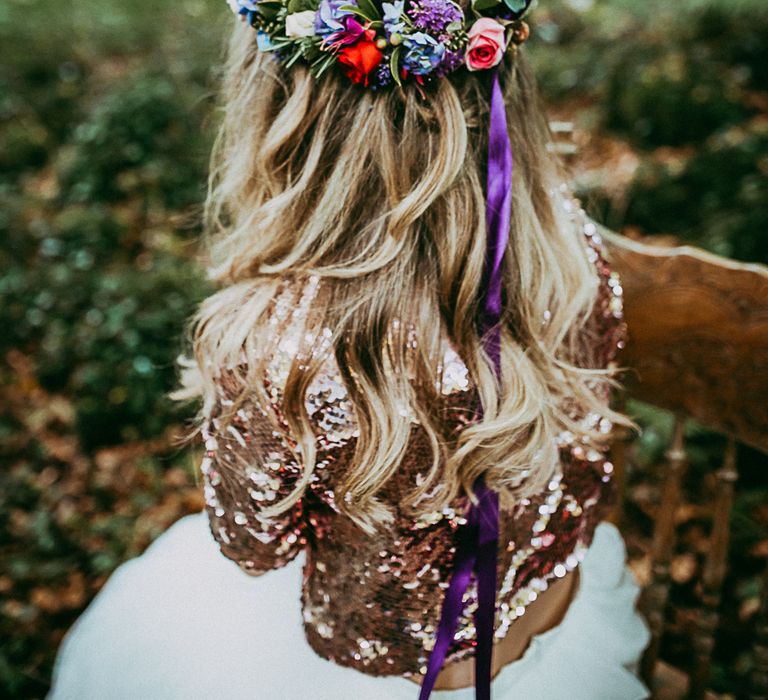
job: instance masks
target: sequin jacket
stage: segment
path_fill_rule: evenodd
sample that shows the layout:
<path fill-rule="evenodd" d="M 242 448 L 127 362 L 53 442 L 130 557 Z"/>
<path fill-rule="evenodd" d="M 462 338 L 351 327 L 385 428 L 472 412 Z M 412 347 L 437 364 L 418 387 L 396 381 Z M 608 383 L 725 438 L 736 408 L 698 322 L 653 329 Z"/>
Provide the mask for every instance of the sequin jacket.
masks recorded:
<path fill-rule="evenodd" d="M 451 574 L 456 530 L 464 524 L 465 496 L 447 509 L 416 519 L 400 514 L 388 530 L 373 537 L 365 535 L 351 520 L 339 514 L 334 503 L 334 475 L 353 455 L 356 432 L 355 416 L 331 352 L 304 398 L 317 435 L 317 468 L 299 503 L 281 517 L 265 517 L 262 509 L 292 492 L 302 471 L 278 433 L 274 434 L 263 419 L 268 410 L 280 417 L 281 383 L 297 350 L 302 322 L 317 290 L 318 280 L 311 277 L 304 288 L 279 292 L 269 323 L 278 337 L 266 379 L 272 401 L 267 407 L 247 404 L 225 425 L 213 412 L 203 431 L 206 449 L 202 465 L 206 503 L 213 533 L 224 554 L 254 576 L 285 565 L 303 550 L 306 554 L 302 600 L 305 631 L 310 644 L 320 656 L 373 675 L 424 674 L 429 653 L 434 643 L 443 594 Z M 558 438 L 562 466 L 541 494 L 521 500 L 513 511 L 502 514 L 497 583 L 496 639 L 501 639 L 553 578 L 562 577 L 579 563 L 612 495 L 612 465 L 603 452 L 585 448 L 578 435 L 563 433 Z M 588 220 L 576 202 L 565 201 L 585 240 L 587 252 L 600 279 L 600 293 L 591 326 L 595 352 L 607 367 L 624 340 L 620 282 L 600 254 L 601 242 L 595 224 Z M 459 421 L 469 405 L 471 384 L 466 367 L 446 339 L 438 378 L 449 413 Z M 413 484 L 415 473 L 431 460 L 429 446 L 418 425 L 413 425 L 410 448 L 389 493 Z M 475 634 L 472 618 L 477 594 L 471 585 L 448 662 L 470 655 Z M 585 420 L 607 434 L 613 427 L 605 417 L 591 413 Z"/>

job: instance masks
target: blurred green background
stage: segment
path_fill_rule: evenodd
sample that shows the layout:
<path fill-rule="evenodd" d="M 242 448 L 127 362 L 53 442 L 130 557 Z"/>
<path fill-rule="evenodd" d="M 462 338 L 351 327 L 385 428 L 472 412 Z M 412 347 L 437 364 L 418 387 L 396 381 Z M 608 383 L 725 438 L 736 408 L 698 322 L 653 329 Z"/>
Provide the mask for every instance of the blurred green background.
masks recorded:
<path fill-rule="evenodd" d="M 178 517 L 202 507 L 195 476 L 195 453 L 180 442 L 189 413 L 168 401 L 185 320 L 208 287 L 196 260 L 207 156 L 216 122 L 215 93 L 223 36 L 231 19 L 223 0 L 62 0 L 46 3 L 3 0 L 0 7 L 0 514 L 0 697 L 43 697 L 47 687 L 56 646 L 71 623 L 119 563 L 136 554 Z M 683 239 L 739 260 L 768 262 L 768 8 L 766 0 L 715 1 L 543 0 L 531 18 L 533 34 L 529 47 L 552 118 L 574 121 L 579 152 L 573 162 L 576 187 L 596 219 L 628 235 Z M 761 572 L 768 557 L 768 499 L 764 459 L 742 449 L 739 497 L 734 513 L 732 571 L 725 586 L 723 631 L 718 637 L 713 685 L 735 697 L 743 694 L 753 662 L 751 648 Z M 630 549 L 639 557 L 651 523 L 642 505 L 670 430 L 670 416 L 646 406 L 631 406 L 646 428 L 633 453 L 629 498 L 634 504 Z M 695 577 L 704 528 L 693 516 L 683 539 L 688 553 L 675 570 L 673 633 L 665 643 L 665 655 L 675 662 L 686 655 L 686 611 L 696 600 Z M 694 426 L 690 433 L 692 480 L 702 479 L 719 458 L 722 440 Z"/>

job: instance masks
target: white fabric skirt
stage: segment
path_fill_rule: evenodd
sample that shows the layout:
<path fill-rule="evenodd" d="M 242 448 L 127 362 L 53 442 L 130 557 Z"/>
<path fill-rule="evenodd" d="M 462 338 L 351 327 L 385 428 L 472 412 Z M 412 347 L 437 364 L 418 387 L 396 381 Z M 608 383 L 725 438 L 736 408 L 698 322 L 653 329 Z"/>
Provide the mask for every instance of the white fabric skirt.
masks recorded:
<path fill-rule="evenodd" d="M 319 658 L 305 642 L 299 600 L 302 570 L 301 560 L 261 577 L 250 577 L 219 553 L 208 527 L 205 513 L 181 519 L 140 557 L 121 565 L 66 637 L 60 649 L 54 673 L 51 700 L 170 700 L 209 699 L 416 700 L 419 686 L 401 677 L 373 677 Z M 598 526 L 594 541 L 580 565 L 579 588 L 561 624 L 535 637 L 522 658 L 506 666 L 493 681 L 493 700 L 544 698 L 551 700 L 639 700 L 650 695 L 633 671 L 649 637 L 647 625 L 634 609 L 639 589 L 625 562 L 625 547 L 617 528 L 605 522 Z M 473 689 L 433 692 L 434 700 L 473 700 Z"/>

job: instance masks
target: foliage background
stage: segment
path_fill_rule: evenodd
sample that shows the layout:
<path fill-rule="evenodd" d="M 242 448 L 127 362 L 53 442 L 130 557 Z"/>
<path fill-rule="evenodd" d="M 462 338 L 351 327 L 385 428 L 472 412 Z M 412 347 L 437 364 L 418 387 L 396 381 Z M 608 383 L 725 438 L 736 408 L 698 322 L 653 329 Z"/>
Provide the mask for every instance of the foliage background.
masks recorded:
<path fill-rule="evenodd" d="M 202 507 L 195 476 L 196 454 L 180 441 L 189 412 L 168 402 L 184 321 L 208 288 L 196 259 L 207 155 L 215 125 L 214 94 L 223 36 L 230 18 L 222 2 L 211 0 L 63 0 L 53 3 L 7 0 L 0 4 L 0 561 L 0 696 L 41 698 L 46 691 L 55 650 L 67 628 L 120 562 L 137 554 L 175 519 Z M 736 259 L 768 263 L 768 13 L 765 1 L 662 0 L 546 0 L 533 15 L 532 54 L 552 119 L 575 120 L 579 153 L 573 163 L 576 186 L 596 218 L 628 235 L 683 239 Z M 746 692 L 762 570 L 768 556 L 768 513 L 764 458 L 742 449 L 739 499 L 734 514 L 733 562 L 724 597 L 725 622 L 717 645 L 713 686 L 738 698 Z M 638 574 L 647 575 L 645 551 L 657 489 L 657 466 L 670 429 L 670 417 L 645 405 L 634 407 L 646 428 L 632 455 L 628 538 Z M 683 547 L 673 566 L 673 633 L 665 643 L 665 656 L 684 662 L 706 525 L 695 510 L 683 519 Z M 691 426 L 692 481 L 703 486 L 723 447 L 718 437 Z"/>

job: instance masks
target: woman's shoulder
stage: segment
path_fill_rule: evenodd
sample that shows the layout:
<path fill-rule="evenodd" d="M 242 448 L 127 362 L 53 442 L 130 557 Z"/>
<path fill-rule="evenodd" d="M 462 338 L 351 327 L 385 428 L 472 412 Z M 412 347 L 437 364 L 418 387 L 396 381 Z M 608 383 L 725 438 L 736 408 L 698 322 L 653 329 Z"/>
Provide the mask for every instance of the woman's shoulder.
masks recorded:
<path fill-rule="evenodd" d="M 614 362 L 617 352 L 623 348 L 626 336 L 626 326 L 623 313 L 623 289 L 619 275 L 612 267 L 597 223 L 587 212 L 579 197 L 569 185 L 563 183 L 549 192 L 556 206 L 560 207 L 570 234 L 577 236 L 594 271 L 597 290 L 589 316 L 581 330 L 585 340 L 584 347 L 585 356 L 581 359 L 589 366 L 603 368 Z"/>

